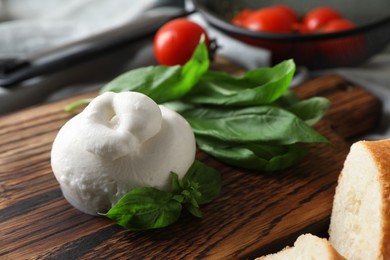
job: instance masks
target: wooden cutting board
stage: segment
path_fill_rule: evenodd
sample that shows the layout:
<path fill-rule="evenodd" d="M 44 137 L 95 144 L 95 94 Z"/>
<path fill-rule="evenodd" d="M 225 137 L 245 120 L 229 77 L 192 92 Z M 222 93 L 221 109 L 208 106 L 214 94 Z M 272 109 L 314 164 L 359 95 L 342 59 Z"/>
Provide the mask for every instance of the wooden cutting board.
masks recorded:
<path fill-rule="evenodd" d="M 0 258 L 19 259 L 34 258 L 57 259 L 107 259 L 114 258 L 137 259 L 223 259 L 248 259 L 277 250 L 292 242 L 302 232 L 312 232 L 319 235 L 326 235 L 336 181 L 349 148 L 348 139 L 371 129 L 379 120 L 381 107 L 378 99 L 362 89 L 337 76 L 327 76 L 308 82 L 294 90 L 302 97 L 317 95 L 329 97 L 333 105 L 325 118 L 315 127 L 330 139 L 333 145 L 316 145 L 310 154 L 298 165 L 286 171 L 268 174 L 228 167 L 201 152 L 196 157 L 221 171 L 223 178 L 222 194 L 214 201 L 203 207 L 204 219 L 197 219 L 189 215 L 183 215 L 177 223 L 165 229 L 141 232 L 130 232 L 114 224 L 109 219 L 86 215 L 71 207 L 63 197 L 50 167 L 50 155 L 51 145 L 59 129 L 73 115 L 63 112 L 64 106 L 80 97 L 35 107 L 0 118 Z M 96 93 L 89 93 L 81 97 L 93 97 Z M 232 70 L 228 65 L 223 70 Z"/>

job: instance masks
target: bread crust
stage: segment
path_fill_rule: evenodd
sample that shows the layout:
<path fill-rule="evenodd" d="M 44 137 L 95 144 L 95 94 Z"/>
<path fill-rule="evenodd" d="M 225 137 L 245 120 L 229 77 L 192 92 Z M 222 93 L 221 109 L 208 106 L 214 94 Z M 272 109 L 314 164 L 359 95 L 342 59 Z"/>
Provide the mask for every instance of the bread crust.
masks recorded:
<path fill-rule="evenodd" d="M 329 242 L 329 241 L 325 239 L 323 240 L 326 240 L 326 245 L 328 249 L 330 256 L 329 260 L 345 260 L 346 258 L 341 255 Z"/>
<path fill-rule="evenodd" d="M 327 244 L 326 245 L 330 254 L 330 260 L 345 260 L 346 258 L 341 255 L 326 239 Z"/>
<path fill-rule="evenodd" d="M 381 231 L 382 231 L 380 240 L 379 255 L 378 254 L 379 259 L 390 259 L 390 139 L 384 139 L 386 140 L 372 141 L 361 141 L 361 143 L 369 152 L 373 158 L 379 172 L 379 176 L 378 177 L 381 189 L 382 208 L 381 211 L 382 216 Z"/>

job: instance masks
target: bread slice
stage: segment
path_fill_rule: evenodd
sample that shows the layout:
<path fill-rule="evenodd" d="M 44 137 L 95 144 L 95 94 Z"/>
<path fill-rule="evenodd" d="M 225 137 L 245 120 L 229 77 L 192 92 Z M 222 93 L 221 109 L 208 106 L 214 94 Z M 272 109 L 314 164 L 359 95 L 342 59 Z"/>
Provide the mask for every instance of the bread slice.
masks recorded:
<path fill-rule="evenodd" d="M 292 260 L 296 259 L 303 260 L 310 260 L 314 259 L 319 260 L 338 260 L 344 259 L 332 246 L 326 239 L 315 236 L 311 234 L 304 234 L 299 236 L 295 242 L 293 247 L 287 247 L 279 252 L 277 253 L 264 256 L 257 258 L 257 260 Z"/>
<path fill-rule="evenodd" d="M 352 145 L 339 178 L 334 199 L 329 231 L 330 241 L 337 251 L 349 260 L 362 259 L 390 259 L 390 150 L 390 139 L 378 141 L 361 141 Z"/>

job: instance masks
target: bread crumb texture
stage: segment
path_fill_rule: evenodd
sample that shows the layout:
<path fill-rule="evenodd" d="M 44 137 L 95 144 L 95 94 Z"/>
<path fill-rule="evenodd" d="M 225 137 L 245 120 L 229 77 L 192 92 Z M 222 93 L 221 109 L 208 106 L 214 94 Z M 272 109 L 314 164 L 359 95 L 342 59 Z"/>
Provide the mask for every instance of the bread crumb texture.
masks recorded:
<path fill-rule="evenodd" d="M 389 240 L 390 232 L 390 159 L 390 139 L 376 141 L 359 141 L 352 145 L 339 178 L 334 199 L 329 232 L 329 238 L 330 242 L 339 253 L 348 259 L 352 260 L 365 259 L 390 259 L 390 244 Z"/>

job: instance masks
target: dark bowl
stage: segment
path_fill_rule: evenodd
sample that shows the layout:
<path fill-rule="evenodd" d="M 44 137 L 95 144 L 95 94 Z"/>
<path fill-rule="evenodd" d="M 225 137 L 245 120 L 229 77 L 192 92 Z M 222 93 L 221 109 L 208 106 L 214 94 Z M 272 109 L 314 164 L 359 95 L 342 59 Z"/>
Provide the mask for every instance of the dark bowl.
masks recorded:
<path fill-rule="evenodd" d="M 343 66 L 355 66 L 365 61 L 385 48 L 390 43 L 390 0 L 372 0 L 368 1 L 356 0 L 312 0 L 308 1 L 286 0 L 277 1 L 221 0 L 193 0 L 195 7 L 205 18 L 210 25 L 243 42 L 270 50 L 272 54 L 272 63 L 274 64 L 286 59 L 293 58 L 297 64 L 314 69 L 319 69 Z M 230 23 L 232 17 L 239 11 L 243 9 L 257 9 L 282 3 L 292 8 L 300 17 L 315 7 L 328 6 L 338 10 L 344 17 L 357 25 L 355 28 L 332 33 L 292 34 L 271 33 L 251 31 Z M 326 46 L 328 53 L 323 52 L 321 46 Z"/>

